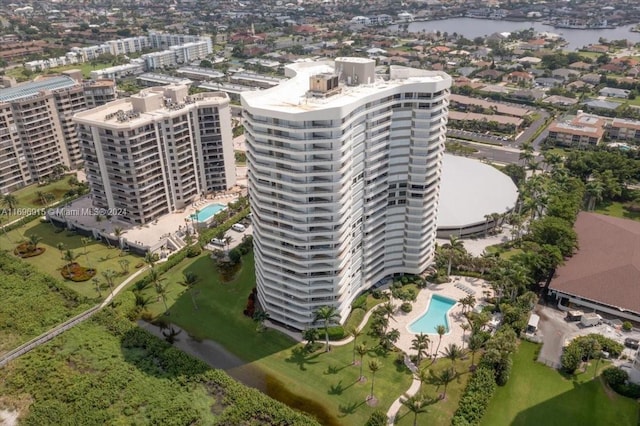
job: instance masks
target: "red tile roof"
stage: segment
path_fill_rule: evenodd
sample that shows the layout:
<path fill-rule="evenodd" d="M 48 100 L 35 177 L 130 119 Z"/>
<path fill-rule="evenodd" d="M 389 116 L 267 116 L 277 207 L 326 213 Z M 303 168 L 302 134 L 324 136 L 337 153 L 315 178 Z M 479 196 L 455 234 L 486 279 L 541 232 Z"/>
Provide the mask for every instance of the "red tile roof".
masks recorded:
<path fill-rule="evenodd" d="M 565 293 L 594 301 L 640 314 L 640 222 L 592 213 L 580 212 L 575 227 L 578 237 L 579 249 L 576 254 L 558 269 L 556 278 L 551 282 L 550 288 Z"/>

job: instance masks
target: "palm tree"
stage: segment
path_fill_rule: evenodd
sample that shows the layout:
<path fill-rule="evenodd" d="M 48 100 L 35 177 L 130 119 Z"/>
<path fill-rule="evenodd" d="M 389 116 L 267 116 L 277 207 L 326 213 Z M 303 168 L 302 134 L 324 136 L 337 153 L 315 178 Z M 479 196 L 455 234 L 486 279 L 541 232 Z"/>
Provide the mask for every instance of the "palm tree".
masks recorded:
<path fill-rule="evenodd" d="M 455 361 L 461 358 L 464 354 L 463 350 L 457 345 L 452 343 L 448 345 L 445 349 L 443 353 L 444 357 L 449 359 L 452 361 L 452 365 L 455 366 Z"/>
<path fill-rule="evenodd" d="M 158 295 L 161 299 L 162 300 L 165 307 L 165 315 L 169 315 L 169 313 L 168 306 L 166 301 L 167 295 L 167 288 L 168 284 L 164 284 L 158 283 L 155 288 L 156 291 Z"/>
<path fill-rule="evenodd" d="M 402 399 L 400 401 L 408 410 L 414 414 L 413 426 L 417 426 L 417 419 L 418 415 L 426 412 L 427 400 L 421 394 L 417 394 L 408 398 Z"/>
<path fill-rule="evenodd" d="M 116 275 L 117 275 L 116 272 L 111 269 L 108 269 L 104 271 L 103 270 L 102 274 L 110 288 L 111 292 L 110 293 L 111 297 L 113 297 L 114 291 L 114 283 L 113 281 Z"/>
<path fill-rule="evenodd" d="M 94 277 L 92 280 L 93 283 L 96 291 L 98 293 L 98 297 L 100 297 L 101 298 L 100 281 L 99 279 Z"/>
<path fill-rule="evenodd" d="M 161 284 L 161 282 L 165 280 L 165 278 L 161 277 L 159 273 L 154 269 L 150 269 L 148 276 L 149 281 L 153 284 L 154 288 Z"/>
<path fill-rule="evenodd" d="M 28 244 L 30 252 L 31 251 L 35 251 L 37 248 L 38 243 L 43 239 L 36 234 L 31 234 L 28 239 Z"/>
<path fill-rule="evenodd" d="M 169 344 L 173 344 L 177 339 L 177 336 L 183 331 L 181 330 L 176 330 L 172 325 L 167 332 L 163 331 L 162 333 L 165 338 L 165 339 Z"/>
<path fill-rule="evenodd" d="M 17 199 L 14 195 L 10 194 L 7 194 L 2 197 L 2 204 L 8 208 L 9 209 L 14 211 L 17 206 L 18 201 Z"/>
<path fill-rule="evenodd" d="M 56 244 L 56 248 L 60 251 L 61 259 L 64 260 L 64 252 L 65 248 L 64 243 L 60 242 Z"/>
<path fill-rule="evenodd" d="M 389 321 L 394 318 L 394 314 L 395 310 L 393 305 L 391 302 L 387 302 L 383 304 L 378 308 L 379 311 L 386 319 L 387 326 L 385 328 L 385 332 L 388 327 Z"/>
<path fill-rule="evenodd" d="M 180 282 L 180 284 L 188 288 L 188 290 L 191 295 L 192 302 L 194 307 L 194 310 L 198 310 L 198 307 L 195 298 L 194 288 L 195 284 L 199 281 L 199 277 L 194 273 L 190 271 L 184 271 L 183 274 L 183 281 Z M 255 314 L 254 317 L 255 320 Z"/>
<path fill-rule="evenodd" d="M 603 199 L 604 188 L 600 180 L 592 180 L 586 183 L 585 190 L 585 194 L 587 197 L 587 210 L 594 210 L 596 205 Z"/>
<path fill-rule="evenodd" d="M 444 385 L 444 388 L 443 393 L 441 399 L 445 399 L 446 397 L 447 385 L 457 377 L 457 374 L 454 368 L 448 368 L 443 370 L 439 373 L 437 377 L 439 382 Z"/>
<path fill-rule="evenodd" d="M 418 369 L 414 375 L 415 379 L 419 381 L 421 385 L 425 382 L 426 382 L 431 378 L 431 374 L 429 370 L 425 368 L 423 369 Z"/>
<path fill-rule="evenodd" d="M 422 333 L 421 333 L 412 340 L 412 344 L 411 349 L 417 351 L 417 360 L 416 365 L 420 366 L 419 365 L 423 356 L 426 355 L 430 341 L 428 336 Z"/>
<path fill-rule="evenodd" d="M 456 236 L 452 234 L 449 237 L 449 242 L 442 247 L 447 250 L 448 254 L 448 260 L 447 275 L 450 276 L 451 272 L 453 258 L 456 253 L 464 251 L 464 246 L 462 241 Z"/>
<path fill-rule="evenodd" d="M 154 253 L 148 252 L 145 254 L 144 261 L 145 263 L 150 266 L 151 269 L 153 270 L 156 260 Z"/>
<path fill-rule="evenodd" d="M 357 339 L 362 333 L 363 332 L 356 327 L 355 327 L 351 329 L 349 333 L 352 338 L 353 336 L 353 365 L 357 364 L 356 363 L 356 355 Z"/>
<path fill-rule="evenodd" d="M 328 329 L 329 325 L 336 322 L 340 317 L 340 316 L 335 307 L 326 305 L 318 308 L 314 313 L 315 317 L 313 322 L 315 323 L 319 321 L 322 321 L 325 333 L 325 340 L 326 344 L 325 348 L 325 352 L 328 352 L 330 349 L 329 342 Z"/>
<path fill-rule="evenodd" d="M 471 328 L 469 324 L 465 323 L 464 323 L 460 326 L 463 331 L 462 348 L 464 351 L 464 347 L 466 338 L 466 334 L 470 329 Z"/>
<path fill-rule="evenodd" d="M 128 259 L 122 259 L 118 261 L 118 262 L 122 269 L 124 274 L 125 274 L 128 272 L 129 268 L 128 269 L 130 262 Z"/>
<path fill-rule="evenodd" d="M 439 325 L 435 327 L 436 334 L 437 333 L 439 337 L 439 339 L 438 344 L 434 354 L 434 360 L 435 362 L 435 357 L 437 357 L 438 352 L 441 342 L 443 336 L 446 332 L 447 331 L 445 326 L 443 325 Z"/>
<path fill-rule="evenodd" d="M 472 369 L 475 365 L 475 354 L 481 349 L 484 344 L 484 339 L 478 334 L 473 333 L 470 337 L 468 345 L 469 351 L 470 351 L 472 355 L 471 365 Z"/>
<path fill-rule="evenodd" d="M 258 322 L 258 328 L 260 331 L 264 330 L 264 322 L 269 319 L 270 315 L 265 311 L 261 310 L 257 310 L 254 312 L 253 319 L 254 321 Z"/>
<path fill-rule="evenodd" d="M 359 380 L 362 381 L 364 380 L 363 371 L 363 357 L 368 353 L 368 349 L 365 344 L 360 344 L 356 347 L 356 351 L 360 358 L 360 371 Z"/>
<path fill-rule="evenodd" d="M 369 361 L 368 367 L 372 374 L 371 388 L 371 392 L 369 398 L 371 400 L 374 396 L 374 387 L 375 373 L 381 368 L 381 364 L 377 359 L 373 359 Z"/>
<path fill-rule="evenodd" d="M 87 249 L 87 245 L 93 241 L 89 238 L 87 238 L 83 237 L 82 239 L 81 237 L 81 242 L 83 245 L 85 260 L 86 260 L 89 267 L 91 267 L 91 265 L 88 256 Z"/>
<path fill-rule="evenodd" d="M 138 292 L 134 292 L 135 300 L 135 306 L 136 306 L 143 310 L 148 306 L 151 304 L 151 297 L 146 297 L 140 293 Z"/>
<path fill-rule="evenodd" d="M 71 265 L 72 265 L 78 256 L 78 255 L 69 250 L 70 249 L 66 250 L 64 254 L 65 266 L 67 274 L 69 274 Z"/>

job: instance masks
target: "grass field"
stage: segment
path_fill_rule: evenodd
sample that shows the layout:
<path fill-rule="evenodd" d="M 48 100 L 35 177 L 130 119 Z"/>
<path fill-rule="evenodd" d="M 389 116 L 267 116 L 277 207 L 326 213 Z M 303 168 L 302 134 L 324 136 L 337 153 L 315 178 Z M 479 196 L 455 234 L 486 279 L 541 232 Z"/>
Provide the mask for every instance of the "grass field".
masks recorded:
<path fill-rule="evenodd" d="M 626 209 L 623 203 L 617 202 L 610 202 L 604 205 L 598 205 L 594 212 L 620 218 L 632 219 L 635 220 L 640 220 L 640 212 L 636 212 L 630 211 Z"/>
<path fill-rule="evenodd" d="M 104 62 L 98 63 L 94 66 L 90 62 L 80 63 L 53 68 L 40 72 L 35 72 L 29 76 L 26 76 L 23 72 L 24 68 L 18 67 L 6 71 L 6 75 L 16 78 L 17 81 L 25 81 L 30 80 L 38 76 L 43 75 L 58 74 L 64 71 L 75 69 L 81 70 L 84 78 L 89 78 L 91 71 L 102 69 L 112 66 L 112 63 L 106 63 Z"/>
<path fill-rule="evenodd" d="M 461 396 L 465 389 L 468 381 L 470 377 L 469 368 L 471 362 L 470 357 L 462 361 L 457 361 L 454 366 L 455 370 L 459 373 L 457 379 L 450 383 L 447 388 L 446 398 L 443 400 L 437 398 L 443 393 L 443 387 L 433 383 L 423 383 L 419 392 L 428 397 L 432 403 L 427 406 L 427 412 L 418 416 L 417 420 L 419 425 L 426 424 L 436 426 L 447 426 L 451 424 L 451 420 L 456 409 Z M 405 426 L 413 425 L 414 416 L 407 408 L 402 407 L 398 414 L 396 425 Z M 423 361 L 422 368 L 426 368 L 436 372 L 443 370 L 452 366 L 452 362 L 447 359 L 439 359 L 433 366 L 429 366 L 429 361 Z"/>
<path fill-rule="evenodd" d="M 362 425 L 375 409 L 387 410 L 393 401 L 407 389 L 411 382 L 411 373 L 403 366 L 395 365 L 396 354 L 383 355 L 372 350 L 364 358 L 364 375 L 370 377 L 367 367 L 369 359 L 378 358 L 384 365 L 376 375 L 374 393 L 379 402 L 375 408 L 364 403 L 370 390 L 370 382 L 358 383 L 359 368 L 353 365 L 353 344 L 335 348 L 328 354 L 321 350 L 310 354 L 301 351 L 302 346 L 280 333 L 272 330 L 256 333 L 256 323 L 242 314 L 248 296 L 255 284 L 255 273 L 252 253 L 243 259 L 243 266 L 232 280 L 224 282 L 210 258 L 204 255 L 194 260 L 187 260 L 165 275 L 169 288 L 167 301 L 170 313 L 168 318 L 197 338 L 214 340 L 244 360 L 259 368 L 267 374 L 267 394 L 296 408 L 314 414 L 325 425 Z M 179 283 L 182 279 L 183 270 L 193 272 L 201 279 L 195 287 L 198 310 L 194 309 L 191 297 Z M 150 306 L 155 315 L 164 312 L 163 302 L 157 301 Z M 358 340 L 372 348 L 377 343 L 365 333 Z M 149 288 L 148 294 L 155 298 L 155 291 Z"/>
<path fill-rule="evenodd" d="M 514 357 L 513 368 L 510 379 L 506 386 L 498 388 L 483 419 L 482 426 L 536 426 L 540 425 L 551 426 L 570 426 L 579 425 L 602 426 L 608 425 L 629 426 L 638 426 L 638 403 L 628 398 L 622 397 L 605 388 L 598 377 L 594 380 L 594 365 L 590 366 L 585 373 L 579 374 L 571 378 L 566 378 L 557 371 L 535 361 L 537 345 L 523 341 Z M 599 370 L 605 366 L 601 362 Z"/>
<path fill-rule="evenodd" d="M 66 178 L 44 185 L 33 184 L 12 192 L 17 200 L 17 208 L 26 210 L 23 212 L 5 212 L 2 216 L 2 223 L 6 224 L 29 213 L 27 210 L 34 209 L 39 209 L 44 208 L 37 192 L 50 193 L 55 197 L 51 203 L 57 202 L 63 199 L 64 194 L 71 188 Z M 4 203 L 1 207 L 3 209 L 9 209 Z M 18 214 L 20 213 L 27 213 L 25 214 Z"/>
<path fill-rule="evenodd" d="M 109 290 L 101 273 L 109 269 L 118 273 L 114 280 L 115 287 L 136 270 L 135 266 L 141 262 L 141 258 L 130 254 L 123 255 L 118 248 L 110 248 L 100 242 L 89 239 L 85 248 L 82 236 L 74 234 L 69 231 L 55 232 L 54 226 L 37 219 L 7 233 L 0 234 L 0 249 L 6 249 L 13 253 L 14 249 L 19 242 L 26 240 L 32 235 L 37 235 L 42 239 L 38 246 L 47 249 L 41 255 L 24 259 L 25 262 L 33 265 L 40 271 L 46 273 L 59 280 L 66 286 L 76 291 L 83 296 L 95 299 L 106 296 Z M 65 263 L 62 252 L 57 248 L 58 243 L 62 243 L 65 250 L 71 250 L 77 257 L 76 261 L 83 266 L 97 269 L 97 277 L 102 285 L 99 295 L 92 280 L 77 283 L 63 279 L 60 272 Z M 125 272 L 124 264 L 120 265 L 122 261 L 128 262 L 128 272 Z"/>

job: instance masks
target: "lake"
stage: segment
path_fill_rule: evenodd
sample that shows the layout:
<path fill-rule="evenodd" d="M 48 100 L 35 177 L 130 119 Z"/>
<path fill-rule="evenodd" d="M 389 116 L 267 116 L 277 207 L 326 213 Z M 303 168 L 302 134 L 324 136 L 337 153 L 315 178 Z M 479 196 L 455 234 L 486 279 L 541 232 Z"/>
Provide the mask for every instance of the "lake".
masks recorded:
<path fill-rule="evenodd" d="M 436 31 L 461 34 L 470 39 L 480 36 L 489 35 L 498 32 L 512 32 L 525 29 L 532 28 L 539 32 L 549 32 L 559 34 L 569 43 L 564 49 L 574 50 L 589 44 L 597 44 L 600 37 L 610 40 L 626 39 L 636 42 L 640 42 L 640 33 L 628 31 L 636 25 L 623 26 L 610 29 L 591 29 L 587 30 L 558 28 L 535 21 L 525 22 L 519 22 L 499 20 L 489 20 L 469 18 L 451 18 L 453 19 L 411 22 L 407 29 L 412 32 L 420 32 L 424 30 L 428 32 L 436 32 Z M 397 25 L 393 25 L 389 29 L 397 29 Z"/>

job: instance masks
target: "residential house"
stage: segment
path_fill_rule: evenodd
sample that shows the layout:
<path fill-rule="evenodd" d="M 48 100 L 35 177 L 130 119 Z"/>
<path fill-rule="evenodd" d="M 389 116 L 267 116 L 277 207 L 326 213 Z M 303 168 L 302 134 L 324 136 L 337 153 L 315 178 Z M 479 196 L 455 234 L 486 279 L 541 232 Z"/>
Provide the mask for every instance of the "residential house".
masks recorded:
<path fill-rule="evenodd" d="M 476 77 L 489 81 L 499 81 L 505 73 L 495 69 L 486 69 L 488 70 L 481 71 L 476 74 Z"/>
<path fill-rule="evenodd" d="M 614 111 L 619 108 L 621 104 L 617 102 L 613 102 L 602 100 L 597 99 L 593 99 L 583 103 L 584 106 L 590 109 L 610 111 Z"/>
<path fill-rule="evenodd" d="M 556 106 L 570 106 L 574 105 L 578 103 L 578 100 L 574 98 L 570 98 L 562 96 L 557 95 L 553 95 L 548 97 L 543 100 L 544 103 L 547 103 Z"/>
<path fill-rule="evenodd" d="M 503 79 L 504 81 L 515 84 L 531 84 L 534 78 L 530 73 L 523 71 L 513 71 L 505 76 Z"/>
<path fill-rule="evenodd" d="M 589 45 L 584 48 L 584 50 L 588 52 L 601 53 L 603 54 L 608 52 L 609 51 L 609 47 L 605 45 Z"/>
<path fill-rule="evenodd" d="M 601 96 L 612 97 L 622 99 L 627 99 L 629 95 L 631 92 L 630 90 L 614 88 L 606 87 L 599 91 L 599 95 Z"/>
<path fill-rule="evenodd" d="M 551 73 L 553 78 L 560 78 L 566 81 L 575 76 L 579 76 L 580 74 L 578 71 L 570 69 L 564 68 L 558 68 L 560 69 L 553 70 Z"/>
<path fill-rule="evenodd" d="M 547 44 L 548 42 L 544 39 L 533 39 L 526 42 L 522 43 L 521 43 L 519 47 L 524 50 L 537 51 L 544 48 Z"/>
<path fill-rule="evenodd" d="M 593 84 L 591 85 L 596 85 L 600 84 L 601 78 L 602 77 L 598 74 L 593 73 L 589 74 L 586 74 L 580 77 L 580 80 L 586 83 Z"/>
<path fill-rule="evenodd" d="M 578 61 L 573 63 L 568 66 L 571 69 L 579 70 L 581 71 L 585 71 L 590 70 L 593 65 L 582 61 Z"/>
<path fill-rule="evenodd" d="M 540 77 L 535 79 L 535 86 L 548 88 L 561 86 L 563 82 L 561 79 L 553 78 Z"/>

